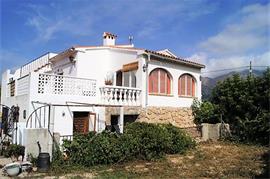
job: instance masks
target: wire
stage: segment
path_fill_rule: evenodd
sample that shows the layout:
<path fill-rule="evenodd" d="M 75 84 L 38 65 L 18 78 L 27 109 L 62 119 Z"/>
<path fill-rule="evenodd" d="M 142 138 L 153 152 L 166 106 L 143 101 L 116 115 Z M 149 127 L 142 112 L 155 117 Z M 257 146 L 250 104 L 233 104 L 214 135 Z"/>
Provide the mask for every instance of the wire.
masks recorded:
<path fill-rule="evenodd" d="M 201 72 L 204 73 L 208 73 L 217 72 L 226 71 L 238 69 L 249 68 L 250 66 L 239 66 L 241 67 L 229 68 L 225 69 L 221 69 L 209 71 Z M 252 66 L 253 67 L 257 67 L 255 68 L 261 67 L 265 68 L 266 67 L 270 67 L 270 66 Z"/>
<path fill-rule="evenodd" d="M 216 72 L 225 71 L 237 69 L 247 68 L 250 66 L 244 66 L 240 67 L 230 68 L 225 69 L 221 69 L 210 71 L 206 71 L 201 73 L 209 73 Z"/>

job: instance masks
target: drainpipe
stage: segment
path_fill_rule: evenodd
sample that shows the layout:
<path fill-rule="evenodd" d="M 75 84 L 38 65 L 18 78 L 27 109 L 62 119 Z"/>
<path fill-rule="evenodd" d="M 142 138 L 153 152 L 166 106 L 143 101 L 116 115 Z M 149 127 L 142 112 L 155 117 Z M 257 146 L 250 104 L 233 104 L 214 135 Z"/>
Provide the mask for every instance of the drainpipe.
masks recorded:
<path fill-rule="evenodd" d="M 151 54 L 147 53 L 147 57 L 145 65 L 146 65 L 146 72 L 145 70 L 146 76 L 146 91 L 145 96 L 146 94 L 145 99 L 145 107 L 149 106 L 148 105 L 148 63 L 150 60 L 150 55 Z"/>

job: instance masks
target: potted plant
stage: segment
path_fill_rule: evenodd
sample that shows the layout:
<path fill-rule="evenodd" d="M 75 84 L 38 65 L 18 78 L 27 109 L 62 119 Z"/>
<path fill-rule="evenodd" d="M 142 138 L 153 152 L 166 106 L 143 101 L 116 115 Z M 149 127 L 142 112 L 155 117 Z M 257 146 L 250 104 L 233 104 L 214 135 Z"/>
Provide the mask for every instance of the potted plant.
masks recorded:
<path fill-rule="evenodd" d="M 114 82 L 110 79 L 105 79 L 105 85 L 112 85 L 113 83 Z"/>
<path fill-rule="evenodd" d="M 113 79 L 114 77 L 113 72 L 109 72 L 106 74 L 105 81 L 105 85 L 113 85 Z"/>

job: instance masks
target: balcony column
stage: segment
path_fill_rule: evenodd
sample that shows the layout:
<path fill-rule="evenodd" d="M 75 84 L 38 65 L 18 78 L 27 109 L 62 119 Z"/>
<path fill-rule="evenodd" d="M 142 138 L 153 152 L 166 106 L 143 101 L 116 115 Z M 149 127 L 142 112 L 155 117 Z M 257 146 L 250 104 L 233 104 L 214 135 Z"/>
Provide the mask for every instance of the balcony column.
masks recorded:
<path fill-rule="evenodd" d="M 120 133 L 123 133 L 124 121 L 124 107 L 120 107 L 120 112 L 119 123 Z"/>

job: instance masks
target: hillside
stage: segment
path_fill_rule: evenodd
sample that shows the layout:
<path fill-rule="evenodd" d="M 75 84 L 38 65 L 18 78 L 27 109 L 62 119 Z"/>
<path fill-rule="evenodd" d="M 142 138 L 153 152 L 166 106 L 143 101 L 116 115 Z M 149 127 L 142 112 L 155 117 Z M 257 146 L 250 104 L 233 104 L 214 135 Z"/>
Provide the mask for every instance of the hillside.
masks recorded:
<path fill-rule="evenodd" d="M 237 72 L 233 71 L 219 76 L 213 78 L 207 77 L 202 77 L 202 99 L 204 99 L 205 100 L 210 98 L 211 92 L 213 88 L 214 88 L 218 81 L 222 81 L 229 77 L 233 76 L 233 75 L 238 73 L 242 77 L 247 77 L 249 74 L 249 70 L 242 70 L 244 71 Z M 264 71 L 258 70 L 253 70 L 252 73 L 255 76 L 261 76 L 263 72 Z"/>

